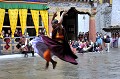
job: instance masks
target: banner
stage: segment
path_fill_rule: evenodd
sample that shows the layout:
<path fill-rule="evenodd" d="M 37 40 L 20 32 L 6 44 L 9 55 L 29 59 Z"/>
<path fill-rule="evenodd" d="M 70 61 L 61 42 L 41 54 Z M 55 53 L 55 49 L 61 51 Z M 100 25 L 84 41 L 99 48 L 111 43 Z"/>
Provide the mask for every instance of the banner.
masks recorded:
<path fill-rule="evenodd" d="M 4 19 L 5 13 L 5 9 L 0 9 L 0 38 L 3 38 L 2 34 L 2 30 Z"/>
<path fill-rule="evenodd" d="M 9 16 L 10 24 L 12 35 L 11 37 L 14 38 L 14 34 L 16 29 L 18 17 L 18 9 L 10 9 L 8 10 Z"/>
<path fill-rule="evenodd" d="M 32 17 L 34 24 L 34 25 L 36 32 L 36 36 L 38 36 L 39 28 L 39 10 L 31 10 Z"/>
<path fill-rule="evenodd" d="M 40 10 L 40 14 L 44 25 L 44 27 L 46 30 L 47 35 L 49 35 L 48 31 L 49 33 L 49 31 L 48 27 L 49 29 L 48 24 L 48 11 L 46 10 Z"/>
<path fill-rule="evenodd" d="M 27 9 L 19 9 L 20 22 L 21 25 L 22 35 L 24 35 L 26 29 L 26 25 L 27 13 Z"/>

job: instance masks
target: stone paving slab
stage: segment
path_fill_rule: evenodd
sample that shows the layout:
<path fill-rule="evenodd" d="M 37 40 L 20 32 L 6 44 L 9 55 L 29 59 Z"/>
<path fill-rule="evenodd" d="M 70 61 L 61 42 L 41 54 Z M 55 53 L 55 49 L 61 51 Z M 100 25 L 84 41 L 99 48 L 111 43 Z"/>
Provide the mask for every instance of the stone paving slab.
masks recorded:
<path fill-rule="evenodd" d="M 109 53 L 104 51 L 100 53 L 96 52 L 91 52 L 82 54 L 78 53 L 80 54 L 77 53 L 78 58 L 77 60 L 79 64 L 77 65 L 73 65 L 69 63 L 65 62 L 61 60 L 56 57 L 55 59 L 58 63 L 56 69 L 52 69 L 52 64 L 50 64 L 50 66 L 48 70 L 45 70 L 45 60 L 44 60 L 36 54 L 35 53 L 36 57 L 31 57 L 30 53 L 28 58 L 24 58 L 23 55 L 18 54 L 12 55 L 0 56 L 0 79 L 120 79 L 120 49 L 111 49 L 111 53 L 110 51 Z"/>

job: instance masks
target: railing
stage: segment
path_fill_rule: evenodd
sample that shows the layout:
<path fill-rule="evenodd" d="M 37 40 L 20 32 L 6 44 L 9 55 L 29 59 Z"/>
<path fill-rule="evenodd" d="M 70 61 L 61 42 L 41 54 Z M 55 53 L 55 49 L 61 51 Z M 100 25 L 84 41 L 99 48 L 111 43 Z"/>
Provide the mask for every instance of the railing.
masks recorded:
<path fill-rule="evenodd" d="M 0 39 L 0 55 L 12 54 L 16 54 L 21 53 L 20 50 L 15 46 L 18 44 L 19 40 L 21 37 L 17 37 L 13 38 L 9 37 L 4 37 L 6 38 Z M 29 39 L 34 38 L 34 36 L 30 36 L 32 37 L 28 37 Z"/>

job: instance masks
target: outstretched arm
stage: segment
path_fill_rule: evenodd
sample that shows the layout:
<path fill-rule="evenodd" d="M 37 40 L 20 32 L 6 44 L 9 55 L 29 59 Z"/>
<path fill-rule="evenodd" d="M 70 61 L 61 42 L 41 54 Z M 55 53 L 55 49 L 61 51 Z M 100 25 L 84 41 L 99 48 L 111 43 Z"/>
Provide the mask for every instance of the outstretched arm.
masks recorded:
<path fill-rule="evenodd" d="M 63 21 L 63 17 L 66 15 L 67 11 L 64 11 L 61 16 L 59 21 L 57 22 L 61 25 Z"/>
<path fill-rule="evenodd" d="M 52 22 L 55 18 L 57 16 L 57 12 L 56 11 L 53 15 L 51 22 L 52 25 Z"/>

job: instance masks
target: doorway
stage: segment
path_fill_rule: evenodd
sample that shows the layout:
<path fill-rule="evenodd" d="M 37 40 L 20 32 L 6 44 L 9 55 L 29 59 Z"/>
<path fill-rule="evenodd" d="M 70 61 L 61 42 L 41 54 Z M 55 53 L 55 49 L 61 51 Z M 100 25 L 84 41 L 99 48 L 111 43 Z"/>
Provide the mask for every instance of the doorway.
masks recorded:
<path fill-rule="evenodd" d="M 66 31 L 68 40 L 76 40 L 77 38 L 76 39 L 77 35 L 77 20 L 76 22 L 77 18 L 77 13 L 75 8 L 73 7 L 71 7 L 68 12 L 66 16 L 64 16 L 63 21 L 63 23 L 62 23 Z M 61 12 L 62 14 L 62 11 Z"/>
<path fill-rule="evenodd" d="M 78 14 L 84 14 L 82 15 L 86 14 L 84 15 L 88 14 L 89 17 L 90 15 L 87 11 L 86 13 L 84 12 L 80 12 L 75 9 L 75 7 L 71 7 L 67 13 L 67 14 L 68 15 L 64 16 L 63 21 L 63 23 L 62 23 L 66 31 L 68 40 L 77 40 L 78 39 L 78 35 L 79 29 L 80 26 L 78 22 L 80 21 L 78 21 L 79 17 L 78 19 Z M 62 10 L 60 14 L 62 14 L 63 11 Z M 85 23 L 85 22 L 84 21 L 84 23 Z M 88 25 L 88 27 L 89 27 L 89 26 Z"/>

